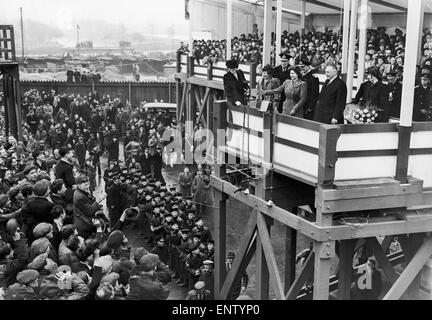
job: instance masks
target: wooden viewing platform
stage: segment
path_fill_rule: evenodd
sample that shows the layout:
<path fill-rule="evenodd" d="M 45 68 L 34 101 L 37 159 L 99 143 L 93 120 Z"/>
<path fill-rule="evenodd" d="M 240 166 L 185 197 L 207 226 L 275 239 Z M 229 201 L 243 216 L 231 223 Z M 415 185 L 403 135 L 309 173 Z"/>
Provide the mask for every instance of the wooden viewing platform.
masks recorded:
<path fill-rule="evenodd" d="M 353 255 L 358 246 L 365 246 L 376 259 L 385 276 L 391 284 L 390 290 L 384 293 L 384 299 L 413 298 L 413 291 L 407 288 L 419 289 L 418 273 L 432 254 L 432 169 L 432 122 L 412 123 L 415 72 L 422 20 L 418 18 L 424 11 L 424 0 L 407 0 L 407 39 L 400 123 L 348 125 L 328 125 L 284 115 L 265 112 L 243 106 L 231 106 L 224 100 L 223 77 L 226 71 L 224 62 L 206 66 L 197 65 L 196 59 L 179 54 L 177 60 L 177 87 L 178 121 L 186 123 L 186 132 L 192 132 L 188 126 L 201 122 L 215 134 L 220 130 L 228 131 L 223 139 L 215 139 L 214 149 L 208 152 L 210 159 L 216 159 L 215 170 L 210 182 L 215 192 L 215 295 L 217 299 L 227 299 L 235 282 L 255 255 L 257 299 L 269 299 L 270 284 L 277 299 L 300 299 L 312 291 L 313 299 L 328 299 L 331 291 L 337 290 L 337 299 L 350 299 L 353 276 Z M 225 274 L 227 201 L 228 197 L 249 206 L 251 214 L 231 270 Z M 347 81 L 351 98 L 359 84 L 353 78 L 356 30 L 357 1 L 345 1 L 344 10 L 349 18 L 350 7 L 352 19 L 349 53 L 344 61 L 348 62 Z M 280 275 L 271 241 L 271 227 L 275 219 L 286 226 L 285 267 L 284 284 Z M 313 249 L 297 276 L 295 266 L 297 232 L 313 240 Z M 234 183 L 228 171 L 234 162 L 253 169 L 249 183 L 251 192 L 242 192 L 246 187 Z M 254 64 L 239 66 L 253 90 L 260 79 Z M 398 237 L 403 251 L 395 256 L 387 256 L 386 252 L 394 236 Z M 271 1 L 265 0 L 265 26 L 271 25 Z M 269 57 L 269 34 L 264 33 L 264 56 Z M 331 262 L 338 257 L 337 277 L 330 274 Z M 404 270 L 399 275 L 393 267 L 403 260 Z M 313 278 L 312 290 L 307 291 L 303 285 Z M 299 214 L 306 207 L 310 207 L 312 213 L 307 216 Z M 360 37 L 364 43 L 366 33 L 360 31 Z M 322 84 L 325 80 L 322 75 L 316 74 Z M 377 238 L 385 237 L 381 244 Z"/>

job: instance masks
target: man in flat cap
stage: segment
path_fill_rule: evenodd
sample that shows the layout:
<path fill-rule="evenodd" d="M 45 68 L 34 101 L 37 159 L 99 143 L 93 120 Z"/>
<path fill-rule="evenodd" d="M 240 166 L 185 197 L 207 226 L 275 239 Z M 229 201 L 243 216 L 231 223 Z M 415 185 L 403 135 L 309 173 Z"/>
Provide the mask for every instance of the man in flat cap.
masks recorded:
<path fill-rule="evenodd" d="M 168 288 L 163 285 L 160 281 L 154 279 L 154 274 L 157 267 L 159 258 L 153 254 L 146 254 L 139 259 L 139 263 L 136 268 L 135 268 L 138 274 L 131 276 L 130 281 L 130 291 L 125 300 L 166 300 L 168 297 L 170 292 Z"/>
<path fill-rule="evenodd" d="M 27 269 L 18 273 L 16 279 L 17 277 L 17 282 L 9 286 L 6 292 L 5 300 L 38 300 L 38 296 L 35 290 L 39 285 L 38 280 L 39 276 L 39 272 L 31 269 Z"/>
<path fill-rule="evenodd" d="M 205 288 L 207 284 L 203 281 L 197 281 L 194 286 L 194 287 L 195 288 L 188 292 L 186 299 L 187 300 L 212 300 L 210 291 Z"/>
<path fill-rule="evenodd" d="M 209 291 L 210 293 L 210 297 L 209 297 L 212 301 L 214 298 L 214 271 L 213 267 L 214 263 L 212 260 L 204 260 L 203 262 L 203 266 L 201 267 L 201 271 L 200 275 L 199 280 L 205 282 L 205 289 Z"/>
<path fill-rule="evenodd" d="M 238 62 L 234 59 L 226 61 L 227 73 L 223 76 L 224 90 L 229 104 L 238 106 L 243 105 L 247 105 L 247 94 L 249 93 L 250 89 L 249 85 L 246 80 L 243 71 L 238 69 Z"/>

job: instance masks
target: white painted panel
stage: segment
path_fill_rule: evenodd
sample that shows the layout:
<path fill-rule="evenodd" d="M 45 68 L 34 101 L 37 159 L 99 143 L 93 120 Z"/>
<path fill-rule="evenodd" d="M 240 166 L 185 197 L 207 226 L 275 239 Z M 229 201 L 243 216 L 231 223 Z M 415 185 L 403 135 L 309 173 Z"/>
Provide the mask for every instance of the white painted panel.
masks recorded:
<path fill-rule="evenodd" d="M 432 131 L 422 131 L 418 132 L 413 132 L 411 138 L 410 148 L 432 148 Z"/>
<path fill-rule="evenodd" d="M 213 75 L 219 76 L 223 77 L 226 73 L 226 71 L 217 69 L 213 69 Z"/>
<path fill-rule="evenodd" d="M 187 73 L 187 66 L 183 65 L 181 67 L 181 73 Z"/>
<path fill-rule="evenodd" d="M 357 133 L 341 134 L 337 144 L 337 151 L 350 151 L 373 150 L 389 150 L 398 148 L 398 132 L 377 132 L 375 133 Z"/>
<path fill-rule="evenodd" d="M 243 71 L 245 73 L 249 73 L 250 71 L 250 66 L 245 64 L 239 64 L 239 69 Z"/>
<path fill-rule="evenodd" d="M 288 168 L 302 172 L 314 177 L 318 177 L 318 156 L 314 154 L 290 147 L 279 143 L 275 143 L 274 148 L 274 153 L 273 160 L 275 164 L 278 164 Z"/>
<path fill-rule="evenodd" d="M 230 111 L 232 112 L 233 122 L 235 124 L 243 127 L 243 119 L 246 127 L 247 126 L 251 129 L 261 132 L 263 131 L 263 118 L 251 115 L 248 116 L 247 111 L 246 114 L 236 111 Z"/>
<path fill-rule="evenodd" d="M 246 81 L 250 82 L 250 74 L 244 74 L 245 76 Z"/>
<path fill-rule="evenodd" d="M 207 76 L 199 75 L 195 74 L 194 76 L 197 78 L 207 79 Z"/>
<path fill-rule="evenodd" d="M 182 63 L 187 63 L 187 55 L 181 55 L 181 59 L 180 59 Z"/>
<path fill-rule="evenodd" d="M 415 177 L 424 181 L 423 188 L 432 188 L 432 155 L 413 155 L 409 157 L 408 170 L 408 175 Z"/>
<path fill-rule="evenodd" d="M 277 126 L 277 136 L 285 139 L 306 145 L 316 148 L 319 148 L 319 132 L 292 125 L 286 124 L 278 121 Z"/>
<path fill-rule="evenodd" d="M 217 62 L 212 66 L 220 68 L 224 68 L 225 70 L 226 66 L 226 63 L 224 62 Z"/>
<path fill-rule="evenodd" d="M 195 66 L 194 68 L 194 72 L 196 72 L 205 74 L 209 73 L 206 71 L 209 70 L 205 67 L 201 67 Z"/>
<path fill-rule="evenodd" d="M 335 180 L 365 179 L 387 177 L 395 177 L 397 156 L 380 156 L 378 157 L 369 157 L 347 158 L 339 158 L 336 163 L 335 174 Z"/>
<path fill-rule="evenodd" d="M 239 154 L 247 158 L 249 153 L 259 158 L 263 158 L 263 150 L 264 146 L 263 143 L 263 139 L 253 135 L 249 135 L 245 132 L 238 130 L 232 130 L 232 137 L 227 143 L 228 146 L 239 150 Z M 249 137 L 250 145 L 248 150 L 248 135 Z"/>
<path fill-rule="evenodd" d="M 249 128 L 254 130 L 256 131 L 263 132 L 263 118 L 262 118 L 255 116 L 249 115 L 249 117 L 246 113 L 246 123 L 247 123 Z"/>

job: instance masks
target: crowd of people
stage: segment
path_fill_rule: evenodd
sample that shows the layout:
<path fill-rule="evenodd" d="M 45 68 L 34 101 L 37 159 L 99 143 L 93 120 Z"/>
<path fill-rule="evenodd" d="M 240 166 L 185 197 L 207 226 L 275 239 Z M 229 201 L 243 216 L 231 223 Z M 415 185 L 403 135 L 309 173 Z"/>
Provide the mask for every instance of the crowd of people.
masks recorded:
<path fill-rule="evenodd" d="M 82 70 L 82 74 L 76 67 L 74 70 L 70 69 L 69 68 L 66 72 L 67 79 L 66 81 L 70 83 L 92 83 L 92 82 L 96 83 L 100 82 L 101 78 L 101 74 L 98 72 Z"/>
<path fill-rule="evenodd" d="M 164 113 L 151 114 L 142 107 L 133 108 L 124 104 L 121 100 L 93 92 L 84 97 L 31 90 L 24 94 L 22 101 L 23 119 L 23 140 L 19 141 L 13 136 L 0 138 L 0 299 L 10 300 L 81 299 L 121 299 L 142 300 L 167 299 L 170 292 L 167 285 L 171 280 L 190 289 L 186 298 L 190 300 L 213 299 L 213 284 L 214 244 L 210 231 L 203 222 L 212 201 L 209 183 L 212 168 L 204 163 L 192 174 L 187 167 L 179 177 L 180 190 L 166 182 L 162 173 L 162 151 L 169 141 L 170 134 L 165 133 L 176 127 L 175 119 Z M 132 248 L 124 232 L 124 228 L 140 230 L 143 246 Z M 232 298 L 236 298 L 247 285 L 247 274 L 240 281 Z M 107 168 L 100 163 L 106 151 L 108 160 Z M 124 146 L 124 155 L 120 156 L 119 139 Z M 233 253 L 229 253 L 228 260 L 232 263 Z"/>
<path fill-rule="evenodd" d="M 282 52 L 291 56 L 293 60 L 290 64 L 295 65 L 302 60 L 308 60 L 314 69 L 324 72 L 327 64 L 334 64 L 340 68 L 342 57 L 342 31 L 336 32 L 327 28 L 323 31 L 314 31 L 308 32 L 302 36 L 298 31 L 293 33 L 283 32 L 281 41 Z M 395 72 L 399 78 L 403 75 L 405 47 L 405 34 L 398 27 L 390 34 L 385 27 L 378 27 L 367 31 L 367 52 L 365 56 L 365 69 L 376 67 L 384 80 L 389 73 Z M 243 35 L 232 38 L 232 58 L 240 64 L 258 63 L 262 68 L 263 34 L 259 35 L 256 31 L 254 34 Z M 221 61 L 226 63 L 226 40 L 194 40 L 192 50 L 198 64 L 204 65 Z M 420 67 L 432 65 L 432 37 L 430 29 L 425 29 L 422 40 L 422 55 Z M 271 65 L 275 65 L 276 56 L 275 36 L 272 32 Z M 178 51 L 188 53 L 188 47 L 182 42 Z M 359 45 L 357 42 L 356 47 L 356 53 Z"/>

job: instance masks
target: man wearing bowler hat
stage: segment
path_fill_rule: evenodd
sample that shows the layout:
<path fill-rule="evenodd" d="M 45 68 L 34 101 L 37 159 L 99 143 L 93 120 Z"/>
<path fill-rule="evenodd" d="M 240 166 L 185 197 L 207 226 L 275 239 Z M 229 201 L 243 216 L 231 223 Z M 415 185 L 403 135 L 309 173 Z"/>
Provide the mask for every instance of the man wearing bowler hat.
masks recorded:
<path fill-rule="evenodd" d="M 273 77 L 279 79 L 280 83 L 283 84 L 286 80 L 290 79 L 290 71 L 288 70 L 290 66 L 290 61 L 292 60 L 292 56 L 286 53 L 281 53 L 280 55 L 279 53 L 281 64 L 282 65 L 276 66 L 273 70 Z M 283 90 L 279 101 L 278 110 L 279 113 L 282 113 L 282 105 L 286 98 Z"/>
<path fill-rule="evenodd" d="M 227 61 L 226 64 L 228 71 L 224 76 L 223 80 L 225 95 L 226 93 L 228 103 L 235 105 L 246 105 L 247 101 L 246 97 L 250 90 L 250 88 L 245 78 L 244 74 L 242 70 L 238 69 L 238 62 L 233 59 Z"/>

